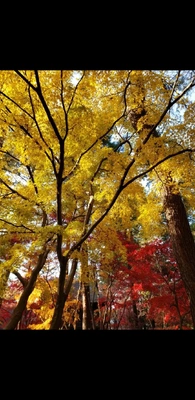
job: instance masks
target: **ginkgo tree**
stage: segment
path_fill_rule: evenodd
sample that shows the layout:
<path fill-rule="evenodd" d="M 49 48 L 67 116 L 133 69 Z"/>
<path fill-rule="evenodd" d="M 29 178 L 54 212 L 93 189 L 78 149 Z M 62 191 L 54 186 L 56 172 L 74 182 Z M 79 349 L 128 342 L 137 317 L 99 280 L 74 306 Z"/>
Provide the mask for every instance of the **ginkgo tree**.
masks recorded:
<path fill-rule="evenodd" d="M 147 195 L 141 183 L 143 178 L 171 160 L 182 158 L 185 162 L 194 151 L 193 110 L 193 101 L 191 96 L 195 83 L 195 71 L 133 71 L 129 70 L 115 71 L 0 71 L 0 114 L 1 136 L 0 160 L 1 168 L 0 184 L 1 192 L 0 215 L 0 226 L 2 246 L 7 246 L 8 241 L 18 238 L 12 247 L 7 249 L 7 260 L 1 259 L 1 272 L 13 273 L 23 268 L 24 288 L 16 307 L 5 329 L 15 329 L 22 316 L 31 294 L 35 288 L 38 277 L 45 265 L 49 267 L 49 255 L 56 257 L 57 295 L 49 329 L 61 329 L 64 306 L 70 291 L 77 269 L 86 265 L 83 252 L 88 242 L 106 228 L 120 225 L 133 229 L 137 224 L 137 216 L 143 212 Z M 184 122 L 188 120 L 188 128 L 191 140 L 185 141 L 183 135 Z M 106 146 L 104 141 L 111 138 L 116 142 L 116 146 Z M 184 177 L 191 186 L 190 174 Z M 28 272 L 24 269 L 26 264 L 30 265 Z M 184 117 L 181 124 L 180 113 Z M 193 159 L 189 163 L 194 167 Z M 142 224 L 148 224 L 147 218 Z"/>

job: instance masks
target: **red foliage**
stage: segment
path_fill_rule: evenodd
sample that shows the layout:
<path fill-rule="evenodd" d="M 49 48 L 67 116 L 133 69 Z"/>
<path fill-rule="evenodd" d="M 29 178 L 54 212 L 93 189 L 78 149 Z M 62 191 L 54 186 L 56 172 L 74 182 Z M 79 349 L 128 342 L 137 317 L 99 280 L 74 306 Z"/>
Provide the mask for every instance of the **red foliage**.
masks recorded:
<path fill-rule="evenodd" d="M 125 265 L 117 256 L 117 248 L 114 249 L 116 256 L 112 266 L 112 272 L 109 276 L 109 282 L 102 284 L 99 305 L 101 312 L 97 313 L 96 320 L 105 329 L 192 329 L 192 324 L 188 297 L 177 266 L 169 240 L 165 241 L 157 240 L 144 246 L 140 246 L 133 239 L 129 239 L 124 235 L 120 233 L 119 237 L 127 251 L 127 262 Z M 10 288 L 10 300 L 3 300 L 0 309 L 0 329 L 4 328 L 9 320 L 12 312 L 16 306 L 15 293 L 20 294 L 22 290 L 22 285 L 17 281 L 11 283 Z M 35 324 L 41 322 L 35 311 L 41 307 L 41 302 L 31 304 L 29 309 L 25 310 L 17 329 L 28 329 L 29 324 Z M 17 242 L 17 238 L 13 239 Z"/>
<path fill-rule="evenodd" d="M 12 300 L 3 300 L 0 309 L 0 330 L 4 329 L 5 326 L 9 320 L 13 311 L 13 310 L 16 306 L 16 302 L 15 302 Z"/>
<path fill-rule="evenodd" d="M 176 325 L 181 329 L 192 329 L 192 324 L 189 304 L 189 300 L 178 269 L 169 240 L 165 242 L 158 240 L 141 247 L 131 239 L 129 241 L 126 236 L 120 233 L 119 236 L 127 251 L 127 265 L 123 264 L 116 258 L 113 264 L 112 283 L 107 301 L 112 306 L 111 321 L 111 330 L 116 326 L 116 318 L 121 329 L 161 329 L 176 329 Z M 113 315 L 115 316 L 113 324 L 112 323 Z"/>
<path fill-rule="evenodd" d="M 3 299 L 2 303 L 0 307 L 0 330 L 3 330 L 9 321 L 12 314 L 14 310 L 17 305 L 17 300 L 16 302 L 15 297 L 16 293 L 17 295 L 22 293 L 23 287 L 20 282 L 16 281 L 13 281 L 9 286 L 10 295 L 10 299 Z M 29 325 L 32 324 L 37 324 L 41 322 L 42 322 L 34 310 L 39 309 L 41 305 L 40 302 L 38 304 L 34 303 L 30 305 L 30 309 L 25 309 L 22 316 L 21 320 L 18 325 L 16 329 L 23 330 L 27 330 Z"/>

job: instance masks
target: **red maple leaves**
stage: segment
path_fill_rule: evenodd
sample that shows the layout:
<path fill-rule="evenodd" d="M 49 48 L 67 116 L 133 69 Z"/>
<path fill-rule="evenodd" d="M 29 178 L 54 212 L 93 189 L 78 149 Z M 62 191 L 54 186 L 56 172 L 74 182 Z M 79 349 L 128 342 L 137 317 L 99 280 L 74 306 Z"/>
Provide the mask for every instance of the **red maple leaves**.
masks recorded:
<path fill-rule="evenodd" d="M 170 241 L 157 240 L 144 246 L 139 246 L 133 239 L 129 240 L 125 235 L 120 233 L 119 236 L 127 251 L 127 266 L 116 258 L 113 264 L 113 268 L 109 293 L 107 300 L 107 308 L 109 304 L 112 311 L 110 314 L 110 329 L 115 329 L 116 325 L 120 329 L 155 329 L 192 329 L 189 300 L 173 255 Z"/>

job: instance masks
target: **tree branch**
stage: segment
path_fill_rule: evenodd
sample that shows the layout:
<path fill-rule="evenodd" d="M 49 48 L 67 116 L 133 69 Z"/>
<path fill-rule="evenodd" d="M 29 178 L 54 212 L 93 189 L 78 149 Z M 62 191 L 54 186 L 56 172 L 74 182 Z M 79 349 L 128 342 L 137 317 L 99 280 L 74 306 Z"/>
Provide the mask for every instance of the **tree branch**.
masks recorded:
<path fill-rule="evenodd" d="M 28 171 L 29 175 L 34 187 L 35 191 L 35 192 L 38 196 L 38 189 L 35 183 L 33 173 L 30 166 L 28 164 L 26 167 Z"/>
<path fill-rule="evenodd" d="M 36 91 L 38 95 L 42 105 L 45 111 L 49 121 L 53 129 L 55 134 L 59 141 L 60 143 L 62 140 L 62 138 L 59 132 L 56 124 L 52 116 L 48 106 L 43 95 L 40 83 L 38 72 L 39 71 L 35 70 L 35 73 L 37 85 L 37 89 Z"/>
<path fill-rule="evenodd" d="M 75 94 L 76 96 L 76 92 L 77 90 L 79 85 L 83 79 L 85 75 L 85 71 L 84 70 L 83 74 L 80 79 L 77 83 L 74 89 L 72 97 L 68 107 L 67 112 L 68 113 L 74 100 Z"/>
<path fill-rule="evenodd" d="M 14 270 L 12 272 L 19 280 L 22 284 L 24 288 L 27 284 L 28 282 L 28 279 L 24 278 L 18 271 Z"/>
<path fill-rule="evenodd" d="M 22 224 L 23 225 L 17 225 L 1 218 L 0 217 L 0 221 L 4 222 L 5 223 L 14 226 L 12 227 L 20 228 L 24 228 L 32 233 L 36 233 L 30 228 L 29 228 Z"/>
<path fill-rule="evenodd" d="M 34 119 L 32 115 L 31 117 L 31 114 L 30 114 L 17 103 L 7 95 L 1 91 L 0 90 L 0 94 L 6 98 L 15 105 L 27 115 L 32 119 Z M 11 113 L 12 113 L 9 109 L 7 110 Z M 5 107 L 7 108 L 6 105 Z"/>
<path fill-rule="evenodd" d="M 93 231 L 100 223 L 103 220 L 110 210 L 115 203 L 121 192 L 130 184 L 136 180 L 149 173 L 150 172 L 159 165 L 169 159 L 184 153 L 187 152 L 194 152 L 195 150 L 189 149 L 185 149 L 173 154 L 167 156 L 161 160 L 159 161 L 147 170 L 137 175 L 133 178 L 124 184 L 123 183 L 127 173 L 128 166 L 124 173 L 122 178 L 121 179 L 119 186 L 107 208 L 101 216 L 89 229 L 81 238 L 79 241 L 72 246 L 66 255 L 67 260 L 72 253 L 72 252 L 81 246 L 81 245 L 89 236 Z"/>
<path fill-rule="evenodd" d="M 191 149 L 185 149 L 169 155 L 160 160 L 155 164 L 145 171 L 137 175 L 133 178 L 131 179 L 122 186 L 123 189 L 129 185 L 129 184 L 145 175 L 146 175 L 153 170 L 159 165 L 168 160 L 169 159 L 184 153 L 187 152 L 191 152 L 189 153 L 195 152 L 195 150 Z"/>
<path fill-rule="evenodd" d="M 194 77 L 184 90 L 172 101 L 173 92 L 175 89 L 175 87 L 179 77 L 180 71 L 179 71 L 176 79 L 174 85 L 170 98 L 166 107 L 165 108 L 156 124 L 155 124 L 146 136 L 143 141 L 143 145 L 146 144 L 153 133 L 159 125 L 167 113 L 175 103 L 179 101 L 190 88 L 194 86 L 195 77 Z M 137 152 L 140 151 L 141 147 L 138 150 L 137 148 Z"/>
<path fill-rule="evenodd" d="M 65 106 L 63 95 L 64 86 L 63 83 L 63 72 L 62 69 L 60 73 L 61 83 L 61 92 L 60 90 L 61 101 L 64 113 L 65 121 L 65 133 L 64 140 L 65 140 L 68 134 L 68 116 L 66 111 Z"/>
<path fill-rule="evenodd" d="M 104 134 L 103 134 L 90 145 L 86 150 L 81 153 L 75 164 L 72 169 L 72 170 L 61 180 L 64 181 L 68 179 L 72 176 L 79 164 L 84 155 L 85 155 L 100 141 L 110 132 L 117 123 L 118 122 L 125 116 L 126 112 L 126 97 L 127 89 L 130 84 L 130 81 L 128 81 L 124 89 L 124 108 L 123 112 L 111 125 Z"/>
<path fill-rule="evenodd" d="M 14 70 L 15 73 L 22 79 L 26 82 L 28 86 L 29 86 L 36 92 L 37 92 L 37 88 L 33 85 L 31 83 L 28 79 L 17 70 Z"/>
<path fill-rule="evenodd" d="M 9 186 L 2 178 L 0 178 L 0 182 L 4 184 L 9 190 L 11 190 L 12 193 L 16 194 L 20 197 L 25 200 L 30 200 L 25 196 L 24 196 L 14 189 Z"/>

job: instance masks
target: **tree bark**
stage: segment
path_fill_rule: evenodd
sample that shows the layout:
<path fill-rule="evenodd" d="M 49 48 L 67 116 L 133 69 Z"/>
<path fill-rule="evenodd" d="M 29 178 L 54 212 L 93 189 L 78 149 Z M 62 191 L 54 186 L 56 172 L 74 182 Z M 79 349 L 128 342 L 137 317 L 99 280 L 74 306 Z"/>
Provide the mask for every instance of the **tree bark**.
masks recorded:
<path fill-rule="evenodd" d="M 180 193 L 175 191 L 174 185 L 167 185 L 165 189 L 164 202 L 166 216 L 169 232 L 173 247 L 174 254 L 181 274 L 182 279 L 189 297 L 190 302 L 190 306 L 194 330 L 195 328 L 195 245 L 193 236 L 191 231 L 186 212 Z"/>
<path fill-rule="evenodd" d="M 133 307 L 134 323 L 134 329 L 138 330 L 141 328 L 139 328 L 138 313 L 136 302 L 137 301 L 133 300 Z"/>
<path fill-rule="evenodd" d="M 88 285 L 86 285 L 83 281 L 82 284 L 82 306 L 83 310 L 82 321 L 82 330 L 86 330 L 90 329 L 89 323 L 90 321 L 90 316 L 89 305 L 90 307 L 89 300 L 89 296 Z"/>
<path fill-rule="evenodd" d="M 67 276 L 67 280 L 65 281 L 66 270 L 67 268 L 68 259 L 66 260 L 64 264 L 63 269 L 61 267 L 61 270 L 59 280 L 58 294 L 57 301 L 55 307 L 54 313 L 51 324 L 50 329 L 51 330 L 59 330 L 63 324 L 63 323 L 62 319 L 64 306 L 69 293 L 73 282 L 74 276 L 76 272 L 78 262 L 79 261 L 75 258 L 72 262 L 71 270 L 69 275 Z"/>
<path fill-rule="evenodd" d="M 94 322 L 93 310 L 91 305 L 90 296 L 90 286 L 84 282 L 82 282 L 82 306 L 83 310 L 82 321 L 82 330 L 93 330 L 95 329 Z"/>
<path fill-rule="evenodd" d="M 39 273 L 43 267 L 46 261 L 49 250 L 46 250 L 45 252 L 39 255 L 38 261 L 36 266 L 32 272 L 31 276 L 26 286 L 25 287 L 23 292 L 19 300 L 18 304 L 14 310 L 14 311 L 10 320 L 4 329 L 5 330 L 14 330 L 17 326 L 18 323 L 22 317 L 22 315 L 26 307 L 28 299 L 33 290 Z"/>

